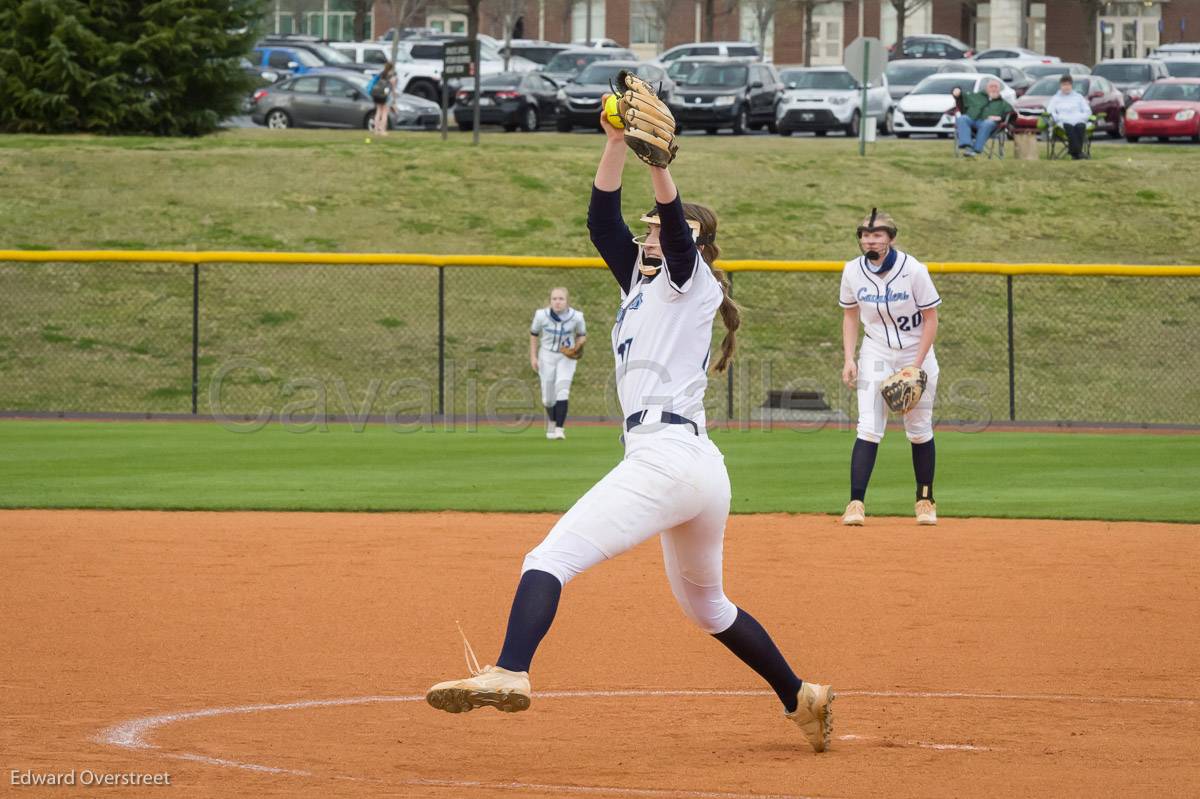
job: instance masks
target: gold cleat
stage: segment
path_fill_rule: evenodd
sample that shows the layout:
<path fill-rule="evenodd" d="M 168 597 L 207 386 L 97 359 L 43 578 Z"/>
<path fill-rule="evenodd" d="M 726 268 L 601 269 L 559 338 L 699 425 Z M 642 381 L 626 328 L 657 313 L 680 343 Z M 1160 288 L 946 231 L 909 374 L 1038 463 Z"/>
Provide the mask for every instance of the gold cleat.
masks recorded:
<path fill-rule="evenodd" d="M 807 682 L 802 683 L 798 698 L 798 708 L 792 713 L 785 713 L 785 717 L 797 725 L 814 750 L 819 753 L 825 751 L 830 743 L 832 731 L 832 705 L 835 695 L 831 687 Z"/>

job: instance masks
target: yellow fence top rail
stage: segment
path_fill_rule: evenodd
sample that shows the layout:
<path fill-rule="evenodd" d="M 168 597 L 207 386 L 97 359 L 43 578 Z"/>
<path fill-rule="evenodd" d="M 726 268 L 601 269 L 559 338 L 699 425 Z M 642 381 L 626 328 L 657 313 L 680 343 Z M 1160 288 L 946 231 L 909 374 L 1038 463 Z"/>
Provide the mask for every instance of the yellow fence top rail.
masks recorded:
<path fill-rule="evenodd" d="M 483 255 L 437 255 L 433 254 L 217 251 L 63 250 L 0 250 L 0 262 L 122 262 L 199 264 L 204 263 L 249 263 L 347 265 L 410 265 L 440 267 L 455 266 L 547 268 L 603 268 L 603 262 L 597 257 L 550 257 Z M 956 262 L 932 262 L 928 264 L 932 272 L 1014 275 L 1092 275 L 1158 277 L 1177 276 L 1200 277 L 1200 265 L 1077 264 Z M 842 261 L 743 260 L 720 260 L 720 268 L 731 271 L 814 272 L 839 272 L 843 267 Z"/>

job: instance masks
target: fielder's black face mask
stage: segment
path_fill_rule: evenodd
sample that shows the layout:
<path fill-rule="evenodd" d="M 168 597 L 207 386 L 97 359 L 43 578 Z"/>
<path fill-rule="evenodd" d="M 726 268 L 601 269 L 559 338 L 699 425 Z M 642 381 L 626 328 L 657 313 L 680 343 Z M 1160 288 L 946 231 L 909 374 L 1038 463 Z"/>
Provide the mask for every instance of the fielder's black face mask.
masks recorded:
<path fill-rule="evenodd" d="M 857 229 L 857 240 L 861 249 L 863 246 L 861 243 L 862 236 L 867 233 L 882 232 L 888 233 L 890 238 L 894 240 L 898 233 L 898 229 L 891 225 L 876 225 L 877 208 L 873 208 L 870 218 L 866 225 L 860 225 Z M 876 250 L 872 249 L 870 250 L 862 250 L 864 255 L 872 261 L 878 260 L 887 253 L 887 248 L 881 253 Z"/>

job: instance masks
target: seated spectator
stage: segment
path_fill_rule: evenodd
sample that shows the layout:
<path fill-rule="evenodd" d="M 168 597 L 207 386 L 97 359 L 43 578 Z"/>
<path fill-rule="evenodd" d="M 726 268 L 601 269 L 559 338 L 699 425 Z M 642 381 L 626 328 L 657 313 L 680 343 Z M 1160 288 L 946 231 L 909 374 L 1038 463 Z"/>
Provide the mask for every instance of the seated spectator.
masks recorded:
<path fill-rule="evenodd" d="M 1070 74 L 1064 74 L 1060 81 L 1060 91 L 1051 98 L 1046 107 L 1046 112 L 1051 118 L 1054 124 L 1062 128 L 1067 136 L 1069 153 L 1074 160 L 1088 157 L 1083 154 L 1083 144 L 1086 133 L 1087 124 L 1092 115 L 1092 110 L 1087 100 L 1073 89 L 1073 80 Z"/>
<path fill-rule="evenodd" d="M 957 143 L 964 155 L 972 157 L 982 152 L 990 136 L 1006 117 L 1013 112 L 1012 106 L 1001 98 L 1001 82 L 997 79 L 987 81 L 986 92 L 972 92 L 964 96 L 960 88 L 955 87 L 952 92 L 960 111 L 956 121 Z"/>

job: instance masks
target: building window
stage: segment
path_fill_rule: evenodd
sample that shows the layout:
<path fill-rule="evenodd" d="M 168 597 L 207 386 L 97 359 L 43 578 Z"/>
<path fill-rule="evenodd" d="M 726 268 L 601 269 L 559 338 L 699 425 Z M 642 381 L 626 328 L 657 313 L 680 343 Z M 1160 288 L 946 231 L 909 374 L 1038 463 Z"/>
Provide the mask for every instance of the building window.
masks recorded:
<path fill-rule="evenodd" d="M 648 0 L 632 0 L 630 7 L 630 45 L 643 44 L 658 45 L 661 39 L 661 30 L 654 4 Z"/>
<path fill-rule="evenodd" d="M 1160 44 L 1161 6 L 1158 2 L 1144 3 L 1126 3 L 1108 3 L 1102 8 L 1103 14 L 1099 19 L 1098 59 L 1146 57 Z"/>
<path fill-rule="evenodd" d="M 468 21 L 466 15 L 459 13 L 441 13 L 427 16 L 426 25 L 438 33 L 467 36 Z"/>
<path fill-rule="evenodd" d="M 837 65 L 842 63 L 843 41 L 843 21 L 844 5 L 840 3 L 828 2 L 813 7 L 812 65 Z"/>
<path fill-rule="evenodd" d="M 1030 12 L 1027 19 L 1026 36 L 1026 47 L 1040 53 L 1046 53 L 1046 13 L 1047 3 L 1030 3 Z"/>
<path fill-rule="evenodd" d="M 590 38 L 594 40 L 606 37 L 605 16 L 606 0 L 590 0 L 590 2 L 575 2 L 572 8 L 571 27 L 572 41 L 582 41 L 588 39 L 588 8 L 590 5 L 591 15 L 591 25 Z M 631 6 L 631 26 L 633 11 Z"/>

